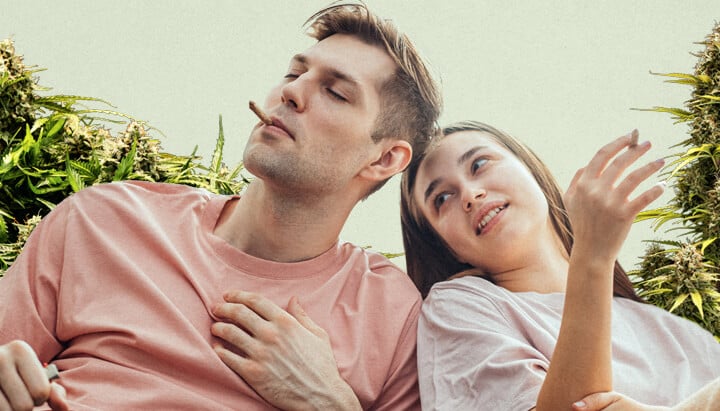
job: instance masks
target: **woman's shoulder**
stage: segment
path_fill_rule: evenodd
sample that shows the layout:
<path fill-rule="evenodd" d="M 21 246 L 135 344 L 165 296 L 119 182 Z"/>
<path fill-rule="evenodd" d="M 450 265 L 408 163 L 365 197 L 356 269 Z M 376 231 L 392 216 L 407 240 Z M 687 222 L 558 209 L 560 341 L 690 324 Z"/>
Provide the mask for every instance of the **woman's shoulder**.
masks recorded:
<path fill-rule="evenodd" d="M 623 298 L 615 298 L 614 310 L 617 318 L 612 319 L 615 321 L 631 323 L 635 322 L 646 326 L 650 325 L 653 330 L 659 334 L 673 336 L 678 339 L 685 338 L 696 342 L 700 339 L 704 339 L 712 343 L 713 347 L 720 349 L 720 345 L 717 344 L 712 334 L 698 324 L 660 307 L 649 303 L 641 303 Z"/>
<path fill-rule="evenodd" d="M 519 304 L 518 297 L 511 292 L 479 276 L 464 276 L 435 284 L 424 300 L 422 310 L 425 315 L 444 317 L 458 317 L 458 313 L 465 313 L 460 317 L 466 317 L 467 314 L 479 315 L 484 318 L 495 317 L 499 321 L 507 322 L 508 317 L 512 317 L 514 312 L 520 309 L 523 304 Z"/>
<path fill-rule="evenodd" d="M 471 275 L 468 275 L 436 283 L 431 289 L 425 301 L 431 301 L 435 299 L 443 299 L 452 298 L 458 296 L 465 298 L 469 295 L 476 296 L 482 298 L 503 298 L 510 297 L 512 293 L 505 289 L 496 285 L 490 281 L 479 276 Z"/>
<path fill-rule="evenodd" d="M 541 336 L 555 335 L 561 323 L 564 295 L 560 293 L 544 294 L 533 292 L 524 292 L 516 293 L 494 284 L 486 279 L 475 276 L 466 276 L 436 284 L 423 302 L 421 320 L 426 327 L 439 330 L 454 329 L 473 330 L 472 333 L 485 333 L 489 335 L 499 335 L 519 341 L 526 341 L 529 335 L 545 338 Z"/>

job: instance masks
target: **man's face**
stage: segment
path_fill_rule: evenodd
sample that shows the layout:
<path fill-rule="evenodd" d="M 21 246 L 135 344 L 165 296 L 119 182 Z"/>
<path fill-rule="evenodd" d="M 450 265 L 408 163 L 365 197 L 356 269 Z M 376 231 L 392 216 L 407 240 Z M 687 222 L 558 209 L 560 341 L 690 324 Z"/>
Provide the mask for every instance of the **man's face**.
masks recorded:
<path fill-rule="evenodd" d="M 273 121 L 273 126 L 258 124 L 253 130 L 244 154 L 244 165 L 249 171 L 269 184 L 313 194 L 333 192 L 343 189 L 362 167 L 369 163 L 379 150 L 371 137 L 380 108 L 380 88 L 394 73 L 396 65 L 387 53 L 379 47 L 371 46 L 352 36 L 335 34 L 317 43 L 304 52 L 293 57 L 284 80 L 271 91 L 266 100 L 264 108 Z"/>

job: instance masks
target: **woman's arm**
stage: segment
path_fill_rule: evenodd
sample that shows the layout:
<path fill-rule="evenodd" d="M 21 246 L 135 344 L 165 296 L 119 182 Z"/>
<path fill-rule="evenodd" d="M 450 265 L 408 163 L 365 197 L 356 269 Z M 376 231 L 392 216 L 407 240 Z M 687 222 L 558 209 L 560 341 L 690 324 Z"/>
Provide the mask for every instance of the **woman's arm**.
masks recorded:
<path fill-rule="evenodd" d="M 573 227 L 574 245 L 570 257 L 563 320 L 548 372 L 538 397 L 537 411 L 567 409 L 578 399 L 590 393 L 612 390 L 611 314 L 614 263 L 636 215 L 662 194 L 662 187 L 656 185 L 632 199 L 628 198 L 640 184 L 662 167 L 663 161 L 656 161 L 636 169 L 621 179 L 621 175 L 642 155 L 650 149 L 649 141 L 637 145 L 637 130 L 619 138 L 600 149 L 587 166 L 576 173 L 565 197 L 566 207 Z"/>

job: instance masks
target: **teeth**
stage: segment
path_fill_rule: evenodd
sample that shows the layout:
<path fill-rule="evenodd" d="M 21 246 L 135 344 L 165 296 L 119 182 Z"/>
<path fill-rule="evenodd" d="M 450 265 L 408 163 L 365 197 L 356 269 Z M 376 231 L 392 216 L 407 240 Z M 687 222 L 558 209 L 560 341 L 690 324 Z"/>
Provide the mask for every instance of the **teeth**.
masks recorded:
<path fill-rule="evenodd" d="M 489 221 L 497 215 L 497 214 L 505 207 L 501 206 L 495 209 L 491 210 L 488 214 L 486 214 L 480 222 L 478 226 L 479 230 L 485 227 Z"/>

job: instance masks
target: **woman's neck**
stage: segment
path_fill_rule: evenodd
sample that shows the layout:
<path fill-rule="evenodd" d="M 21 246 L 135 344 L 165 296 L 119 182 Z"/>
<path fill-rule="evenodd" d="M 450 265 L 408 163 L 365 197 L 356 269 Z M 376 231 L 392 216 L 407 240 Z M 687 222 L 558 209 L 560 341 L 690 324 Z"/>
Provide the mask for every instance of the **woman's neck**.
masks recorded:
<path fill-rule="evenodd" d="M 559 237 L 552 232 L 551 238 L 545 241 L 538 240 L 535 247 L 527 253 L 518 255 L 514 265 L 510 265 L 504 270 L 491 276 L 494 281 L 498 285 L 514 292 L 525 292 L 532 291 L 540 293 L 548 293 L 565 292 L 569 265 L 569 256 Z"/>

